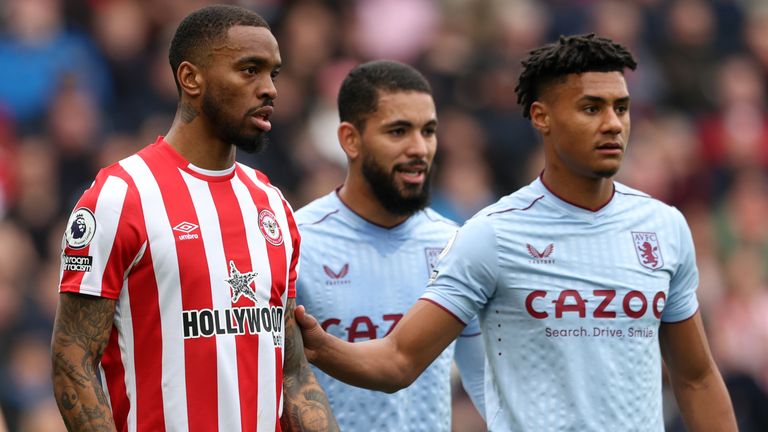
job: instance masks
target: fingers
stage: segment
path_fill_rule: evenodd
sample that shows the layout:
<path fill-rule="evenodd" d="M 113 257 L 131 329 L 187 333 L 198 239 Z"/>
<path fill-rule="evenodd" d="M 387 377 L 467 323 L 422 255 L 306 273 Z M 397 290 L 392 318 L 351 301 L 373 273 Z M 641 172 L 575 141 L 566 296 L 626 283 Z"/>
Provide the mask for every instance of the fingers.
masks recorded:
<path fill-rule="evenodd" d="M 310 330 L 314 327 L 318 325 L 317 320 L 311 315 L 307 313 L 305 307 L 302 305 L 298 305 L 294 312 L 294 316 L 298 324 L 302 331 Z"/>

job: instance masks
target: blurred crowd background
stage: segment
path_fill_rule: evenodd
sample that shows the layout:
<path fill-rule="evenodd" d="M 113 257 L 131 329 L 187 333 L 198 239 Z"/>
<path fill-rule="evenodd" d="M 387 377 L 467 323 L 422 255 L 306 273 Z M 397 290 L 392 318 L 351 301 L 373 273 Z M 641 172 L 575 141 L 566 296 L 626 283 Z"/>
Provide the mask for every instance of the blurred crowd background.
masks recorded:
<path fill-rule="evenodd" d="M 768 431 L 768 90 L 768 0 L 242 0 L 233 3 L 256 10 L 269 20 L 280 44 L 284 66 L 277 81 L 278 93 L 270 147 L 259 156 L 239 155 L 241 161 L 264 171 L 297 208 L 338 186 L 344 178 L 345 160 L 336 140 L 336 92 L 347 71 L 359 62 L 381 58 L 397 59 L 418 67 L 432 83 L 439 112 L 439 146 L 432 206 L 460 223 L 479 209 L 531 181 L 542 169 L 540 148 L 533 130 L 520 114 L 514 92 L 521 59 L 528 50 L 563 34 L 595 32 L 628 46 L 639 61 L 639 70 L 626 74 L 632 97 L 633 132 L 629 152 L 618 179 L 682 210 L 694 233 L 701 279 L 699 297 L 713 352 L 728 384 L 742 431 Z M 56 304 L 61 240 L 68 214 L 99 168 L 131 154 L 167 132 L 175 112 L 177 95 L 167 57 L 170 38 L 183 15 L 209 2 L 197 0 L 1 0 L 0 11 L 0 405 L 12 431 L 63 431 L 51 390 L 49 342 Z M 454 431 L 484 430 L 457 386 Z M 666 419 L 669 431 L 683 430 L 672 397 L 665 392 Z"/>

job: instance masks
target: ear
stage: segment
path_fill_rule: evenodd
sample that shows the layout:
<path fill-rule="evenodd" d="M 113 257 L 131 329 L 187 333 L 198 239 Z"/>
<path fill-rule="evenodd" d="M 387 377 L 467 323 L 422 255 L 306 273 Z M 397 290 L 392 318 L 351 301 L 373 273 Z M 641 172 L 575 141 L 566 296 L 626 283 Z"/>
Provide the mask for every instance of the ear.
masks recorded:
<path fill-rule="evenodd" d="M 354 161 L 359 157 L 360 153 L 361 135 L 357 128 L 351 122 L 342 122 L 339 126 L 337 132 L 338 140 L 343 150 L 350 161 Z"/>
<path fill-rule="evenodd" d="M 204 80 L 200 68 L 187 61 L 183 61 L 179 66 L 177 70 L 177 79 L 181 87 L 182 93 L 194 98 L 201 95 L 204 84 Z"/>
<path fill-rule="evenodd" d="M 532 124 L 542 135 L 547 135 L 550 130 L 550 126 L 551 118 L 548 106 L 544 102 L 536 101 L 531 105 L 530 112 L 530 116 Z"/>

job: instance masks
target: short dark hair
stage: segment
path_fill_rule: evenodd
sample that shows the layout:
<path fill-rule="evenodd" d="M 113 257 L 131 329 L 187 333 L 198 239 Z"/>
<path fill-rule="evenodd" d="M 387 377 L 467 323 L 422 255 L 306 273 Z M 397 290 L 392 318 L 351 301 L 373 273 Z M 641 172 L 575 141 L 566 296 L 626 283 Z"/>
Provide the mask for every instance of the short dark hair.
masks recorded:
<path fill-rule="evenodd" d="M 213 44 L 226 37 L 228 31 L 231 27 L 240 25 L 245 26 L 263 27 L 271 30 L 265 19 L 255 12 L 240 7 L 227 5 L 211 5 L 199 9 L 186 16 L 181 22 L 176 30 L 169 49 L 169 59 L 177 89 L 181 94 L 181 88 L 176 75 L 179 65 L 184 61 L 189 61 L 198 65 L 203 65 L 210 49 Z"/>
<path fill-rule="evenodd" d="M 528 57 L 522 61 L 523 69 L 519 77 L 518 84 L 515 89 L 518 103 L 522 106 L 524 117 L 529 118 L 531 105 L 538 99 L 545 88 L 553 83 L 564 80 L 567 75 L 589 72 L 611 72 L 616 71 L 623 72 L 627 68 L 634 70 L 637 64 L 632 55 L 626 48 L 607 38 L 600 37 L 592 33 L 584 35 L 561 36 L 557 42 L 548 44 L 530 51 Z"/>
<path fill-rule="evenodd" d="M 396 61 L 386 60 L 378 60 L 361 64 L 352 69 L 342 83 L 337 100 L 338 108 L 341 121 L 353 124 L 359 131 L 363 131 L 367 117 L 378 109 L 379 91 L 388 92 L 414 91 L 432 95 L 432 89 L 425 77 L 413 67 Z"/>

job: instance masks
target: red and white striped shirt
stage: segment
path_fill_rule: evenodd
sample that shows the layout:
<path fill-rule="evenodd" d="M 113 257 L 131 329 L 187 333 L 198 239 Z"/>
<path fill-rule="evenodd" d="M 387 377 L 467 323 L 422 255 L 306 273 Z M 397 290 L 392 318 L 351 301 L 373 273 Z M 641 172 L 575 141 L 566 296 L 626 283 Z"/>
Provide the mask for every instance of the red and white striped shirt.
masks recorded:
<path fill-rule="evenodd" d="M 102 379 L 119 431 L 280 431 L 279 419 L 282 408 L 282 384 L 284 309 L 288 298 L 294 298 L 300 239 L 289 204 L 263 174 L 240 164 L 225 172 L 210 172 L 190 165 L 160 137 L 156 143 L 100 172 L 92 186 L 83 194 L 70 218 L 63 245 L 60 290 L 117 299 L 113 330 L 101 362 Z"/>

